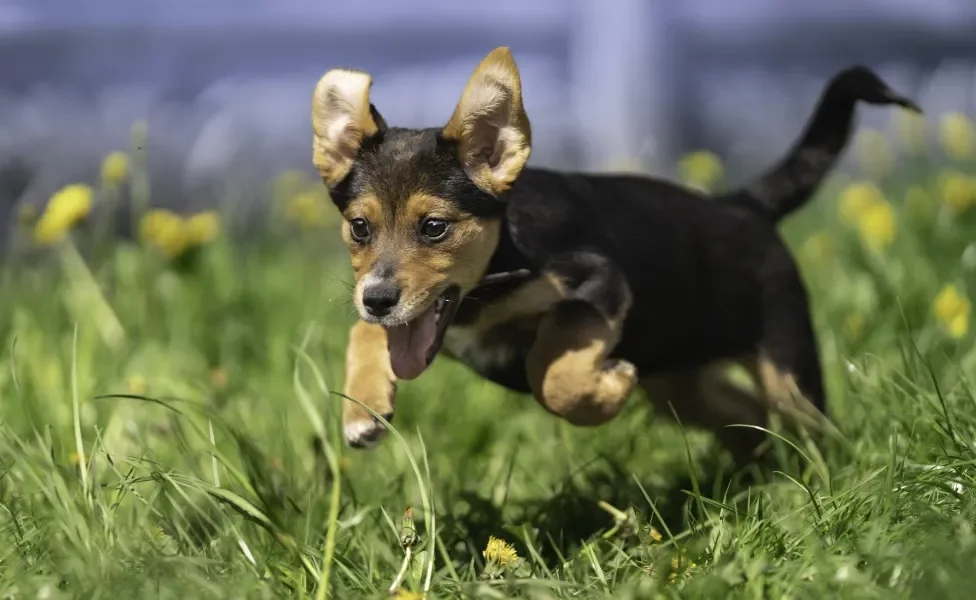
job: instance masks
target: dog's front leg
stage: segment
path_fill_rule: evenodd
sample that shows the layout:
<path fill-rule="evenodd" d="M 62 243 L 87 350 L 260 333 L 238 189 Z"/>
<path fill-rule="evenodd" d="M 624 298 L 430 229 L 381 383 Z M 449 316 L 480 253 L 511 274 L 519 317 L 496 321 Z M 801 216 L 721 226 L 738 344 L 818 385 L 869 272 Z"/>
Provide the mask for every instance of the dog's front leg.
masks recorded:
<path fill-rule="evenodd" d="M 526 372 L 534 397 L 545 409 L 577 425 L 592 426 L 607 422 L 620 412 L 637 383 L 637 369 L 628 361 L 608 358 L 620 339 L 622 326 L 631 302 L 631 295 L 625 277 L 611 261 L 597 254 L 586 252 L 576 252 L 556 258 L 546 270 L 563 285 L 563 298 L 543 318 L 538 328 L 536 339 L 526 361 Z"/>
<path fill-rule="evenodd" d="M 381 326 L 360 321 L 351 328 L 346 355 L 344 394 L 365 404 L 388 420 L 392 419 L 396 389 L 396 380 L 390 364 L 386 333 Z M 380 442 L 387 429 L 360 405 L 347 399 L 343 399 L 343 433 L 347 445 L 357 448 L 369 448 Z"/>

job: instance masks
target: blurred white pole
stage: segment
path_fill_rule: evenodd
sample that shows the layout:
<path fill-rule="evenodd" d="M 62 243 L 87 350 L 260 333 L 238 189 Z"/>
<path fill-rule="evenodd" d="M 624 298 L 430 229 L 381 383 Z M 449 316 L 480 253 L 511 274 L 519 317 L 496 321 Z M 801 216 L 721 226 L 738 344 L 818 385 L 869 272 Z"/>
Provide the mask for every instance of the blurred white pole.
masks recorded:
<path fill-rule="evenodd" d="M 575 13 L 572 25 L 570 64 L 572 75 L 572 111 L 581 135 L 582 157 L 586 170 L 626 165 L 659 172 L 664 170 L 664 162 L 670 160 L 672 151 L 671 102 L 673 64 L 669 30 L 673 23 L 669 17 L 675 3 L 668 0 L 575 0 Z"/>

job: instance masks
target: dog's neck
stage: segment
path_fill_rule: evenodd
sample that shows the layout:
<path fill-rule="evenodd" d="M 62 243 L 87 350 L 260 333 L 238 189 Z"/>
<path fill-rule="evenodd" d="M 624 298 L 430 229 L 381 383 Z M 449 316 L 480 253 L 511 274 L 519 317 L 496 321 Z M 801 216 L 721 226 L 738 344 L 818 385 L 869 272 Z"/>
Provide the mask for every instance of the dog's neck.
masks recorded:
<path fill-rule="evenodd" d="M 511 284 L 517 284 L 533 275 L 534 270 L 524 256 L 516 247 L 509 233 L 507 219 L 503 216 L 500 229 L 499 240 L 492 254 L 482 278 L 471 292 L 475 292 L 494 287 L 507 287 Z"/>

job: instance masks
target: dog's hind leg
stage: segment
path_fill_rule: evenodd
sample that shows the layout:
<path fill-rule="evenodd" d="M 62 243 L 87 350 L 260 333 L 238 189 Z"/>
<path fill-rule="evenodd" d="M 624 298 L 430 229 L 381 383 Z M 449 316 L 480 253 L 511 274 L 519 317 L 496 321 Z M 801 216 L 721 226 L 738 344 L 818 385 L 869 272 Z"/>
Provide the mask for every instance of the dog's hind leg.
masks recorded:
<path fill-rule="evenodd" d="M 612 262 L 597 254 L 586 252 L 575 252 L 560 256 L 549 262 L 544 270 L 561 283 L 562 297 L 542 319 L 537 331 L 537 337 L 526 359 L 526 372 L 533 395 L 546 410 L 577 425 L 592 426 L 604 423 L 618 414 L 631 394 L 637 382 L 637 370 L 630 362 L 608 358 L 620 339 L 622 325 L 630 306 L 631 296 L 626 280 Z"/>
<path fill-rule="evenodd" d="M 821 432 L 829 424 L 826 418 L 826 403 L 822 371 L 806 293 L 800 276 L 792 262 L 775 256 L 775 267 L 766 279 L 763 304 L 764 310 L 762 329 L 754 371 L 764 392 L 769 409 L 784 416 L 784 424 L 792 428 L 801 425 L 813 433 Z"/>
<path fill-rule="evenodd" d="M 732 384 L 721 364 L 716 363 L 677 373 L 646 374 L 640 382 L 659 411 L 670 416 L 672 408 L 681 422 L 711 430 L 733 454 L 738 464 L 760 457 L 767 435 L 759 428 L 768 429 L 771 425 L 770 413 L 777 413 L 785 426 L 795 432 L 801 426 L 815 436 L 830 427 L 824 415 L 825 400 L 820 363 L 805 290 L 796 268 L 784 247 L 772 251 L 763 267 L 763 315 L 756 345 L 748 355 L 736 358 L 752 375 L 758 387 L 755 393 Z"/>
<path fill-rule="evenodd" d="M 737 463 L 744 463 L 754 458 L 766 435 L 755 426 L 765 427 L 767 423 L 767 407 L 762 395 L 739 387 L 729 381 L 720 363 L 679 372 L 663 373 L 642 377 L 640 383 L 647 393 L 658 414 L 668 417 L 676 416 L 682 424 L 706 429 L 714 433 L 721 443 L 732 453 Z"/>

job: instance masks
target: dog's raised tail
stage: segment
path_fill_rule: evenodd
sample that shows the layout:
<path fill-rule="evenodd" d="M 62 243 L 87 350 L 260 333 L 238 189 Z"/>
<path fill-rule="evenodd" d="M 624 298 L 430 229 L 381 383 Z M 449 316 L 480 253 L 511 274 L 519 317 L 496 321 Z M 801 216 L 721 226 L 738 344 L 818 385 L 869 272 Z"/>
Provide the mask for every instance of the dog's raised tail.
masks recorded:
<path fill-rule="evenodd" d="M 722 201 L 730 202 L 761 213 L 774 221 L 778 221 L 802 206 L 814 193 L 846 147 L 852 132 L 857 101 L 878 105 L 897 105 L 918 113 L 923 112 L 915 102 L 895 92 L 872 70 L 863 66 L 854 66 L 838 73 L 826 85 L 813 114 L 800 137 L 781 162 L 745 188 L 719 195 Z"/>

